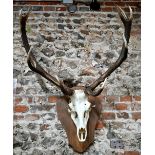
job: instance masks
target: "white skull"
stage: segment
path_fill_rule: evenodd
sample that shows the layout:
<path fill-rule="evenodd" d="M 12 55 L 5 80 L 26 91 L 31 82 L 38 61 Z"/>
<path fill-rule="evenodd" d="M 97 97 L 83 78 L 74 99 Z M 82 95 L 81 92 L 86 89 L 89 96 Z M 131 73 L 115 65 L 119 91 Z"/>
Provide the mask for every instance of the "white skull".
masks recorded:
<path fill-rule="evenodd" d="M 91 104 L 92 103 L 88 102 L 88 99 L 86 95 L 83 90 L 75 90 L 72 96 L 71 97 L 70 104 L 69 102 L 69 107 L 68 111 L 71 113 L 71 117 L 73 121 L 77 128 L 77 136 L 80 142 L 84 142 L 86 140 L 87 134 L 87 124 L 89 117 L 89 113 L 91 109 Z"/>

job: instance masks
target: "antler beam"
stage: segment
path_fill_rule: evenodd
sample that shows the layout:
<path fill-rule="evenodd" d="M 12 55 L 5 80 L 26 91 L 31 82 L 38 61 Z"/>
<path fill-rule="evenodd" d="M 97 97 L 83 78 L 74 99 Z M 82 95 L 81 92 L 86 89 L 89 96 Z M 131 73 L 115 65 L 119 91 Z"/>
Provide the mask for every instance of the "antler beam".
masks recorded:
<path fill-rule="evenodd" d="M 66 95 L 71 95 L 73 92 L 73 90 L 65 85 L 63 82 L 56 78 L 52 76 L 48 73 L 39 65 L 34 56 L 32 52 L 32 49 L 30 47 L 27 36 L 26 31 L 26 23 L 28 19 L 29 15 L 31 11 L 31 7 L 29 7 L 27 12 L 23 12 L 23 10 L 20 10 L 20 14 L 19 12 L 20 18 L 20 24 L 21 36 L 23 44 L 24 47 L 28 55 L 27 60 L 28 65 L 31 70 L 39 74 L 49 81 L 51 82 L 59 88 L 60 88 L 62 92 Z"/>
<path fill-rule="evenodd" d="M 94 82 L 89 86 L 86 86 L 86 93 L 90 95 L 96 96 L 100 94 L 103 89 L 104 88 L 99 89 L 98 91 L 94 92 L 94 89 L 100 84 L 105 81 L 106 78 L 115 70 L 122 64 L 122 62 L 126 60 L 128 52 L 128 46 L 130 35 L 132 22 L 133 16 L 132 10 L 130 6 L 129 7 L 130 13 L 128 17 L 123 10 L 119 7 L 117 5 L 117 8 L 120 18 L 123 23 L 125 30 L 123 36 L 123 43 L 121 52 L 119 57 L 116 62 L 112 64 L 108 70 L 104 73 Z"/>

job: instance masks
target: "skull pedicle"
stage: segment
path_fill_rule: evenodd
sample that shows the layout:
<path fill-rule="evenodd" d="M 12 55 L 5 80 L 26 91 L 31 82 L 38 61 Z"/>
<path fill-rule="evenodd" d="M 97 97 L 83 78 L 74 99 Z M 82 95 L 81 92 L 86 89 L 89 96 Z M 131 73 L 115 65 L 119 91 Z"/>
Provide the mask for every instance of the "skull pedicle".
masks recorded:
<path fill-rule="evenodd" d="M 91 109 L 90 107 L 91 103 L 87 101 L 89 100 L 88 99 L 86 95 L 83 90 L 75 90 L 74 94 L 71 97 L 71 99 L 69 105 L 69 112 L 71 113 L 71 117 L 77 129 L 77 136 L 80 142 L 84 142 L 86 140 L 87 136 L 87 124 L 89 117 L 89 113 Z"/>

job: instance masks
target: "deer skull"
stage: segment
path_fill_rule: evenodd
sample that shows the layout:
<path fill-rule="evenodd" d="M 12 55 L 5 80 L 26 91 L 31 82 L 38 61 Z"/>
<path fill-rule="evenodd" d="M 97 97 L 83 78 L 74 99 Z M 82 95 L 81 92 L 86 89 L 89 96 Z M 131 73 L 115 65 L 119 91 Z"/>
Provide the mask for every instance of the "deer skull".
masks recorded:
<path fill-rule="evenodd" d="M 58 114 L 61 122 L 64 126 L 68 137 L 69 143 L 77 152 L 84 152 L 92 143 L 94 139 L 94 131 L 98 120 L 101 113 L 101 101 L 98 100 L 97 96 L 101 94 L 103 87 L 96 91 L 96 88 L 101 84 L 105 82 L 106 78 L 110 76 L 112 72 L 113 72 L 126 60 L 128 53 L 128 45 L 130 37 L 131 28 L 132 24 L 133 14 L 131 7 L 128 8 L 130 12 L 128 16 L 121 8 L 117 6 L 117 9 L 121 20 L 124 26 L 123 42 L 121 51 L 119 56 L 117 60 L 103 73 L 94 81 L 91 84 L 83 86 L 82 89 L 76 89 L 69 87 L 64 82 L 64 81 L 50 74 L 45 70 L 43 68 L 36 60 L 35 55 L 33 54 L 28 41 L 26 30 L 26 25 L 29 15 L 31 11 L 31 6 L 27 12 L 20 11 L 20 28 L 23 45 L 27 54 L 27 62 L 30 69 L 35 72 L 39 74 L 46 79 L 55 85 L 63 92 L 64 96 L 64 101 L 61 103 L 57 103 Z M 91 109 L 93 103 L 96 107 Z M 68 98 L 70 98 L 70 102 L 68 104 Z M 77 136 L 75 138 L 76 132 Z"/>
<path fill-rule="evenodd" d="M 69 107 L 68 111 L 69 111 L 71 115 L 71 119 L 72 119 L 77 129 L 77 136 L 80 142 L 84 142 L 86 140 L 87 134 L 87 124 L 89 117 L 89 113 L 91 109 L 91 104 L 92 103 L 88 102 L 88 99 L 86 95 L 83 90 L 75 90 L 73 94 L 70 99 Z"/>

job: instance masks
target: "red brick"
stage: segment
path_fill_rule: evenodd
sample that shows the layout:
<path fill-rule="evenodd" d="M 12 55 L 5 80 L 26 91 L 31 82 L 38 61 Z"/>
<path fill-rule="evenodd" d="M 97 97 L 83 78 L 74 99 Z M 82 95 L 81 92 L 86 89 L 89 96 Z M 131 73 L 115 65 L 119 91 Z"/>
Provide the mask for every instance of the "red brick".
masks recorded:
<path fill-rule="evenodd" d="M 32 103 L 32 97 L 28 97 L 28 103 Z"/>
<path fill-rule="evenodd" d="M 117 117 L 120 118 L 128 119 L 129 118 L 129 114 L 127 112 L 123 112 L 121 113 L 117 113 Z"/>
<path fill-rule="evenodd" d="M 59 97 L 55 96 L 49 96 L 48 98 L 48 102 L 53 103 L 59 102 L 58 101 Z"/>
<path fill-rule="evenodd" d="M 132 115 L 132 119 L 136 120 L 141 119 L 141 112 L 133 112 Z"/>
<path fill-rule="evenodd" d="M 40 117 L 39 114 L 29 114 L 25 116 L 25 119 L 28 121 L 32 121 L 39 120 Z"/>
<path fill-rule="evenodd" d="M 56 8 L 53 6 L 44 6 L 44 11 L 55 11 Z"/>
<path fill-rule="evenodd" d="M 40 1 L 42 2 L 36 1 L 27 1 L 29 0 L 25 1 L 21 2 L 23 1 L 18 2 L 20 1 L 16 2 L 13 2 L 14 6 L 15 4 L 18 5 L 27 5 L 25 4 L 30 5 L 60 5 L 61 3 L 62 2 L 54 1 Z"/>
<path fill-rule="evenodd" d="M 131 102 L 132 101 L 132 97 L 130 96 L 122 96 L 121 98 L 120 96 L 120 101 L 123 102 Z"/>
<path fill-rule="evenodd" d="M 14 112 L 23 112 L 23 113 L 28 111 L 29 109 L 27 106 L 23 105 L 18 105 L 14 107 Z"/>
<path fill-rule="evenodd" d="M 40 5 L 60 5 L 61 3 L 62 2 L 50 1 L 52 2 L 48 1 L 50 2 L 40 2 Z"/>
<path fill-rule="evenodd" d="M 60 5 L 61 3 L 62 2 L 55 1 L 51 2 L 53 1 L 49 2 L 51 6 L 52 5 Z"/>
<path fill-rule="evenodd" d="M 22 99 L 21 97 L 18 97 L 14 99 L 14 103 L 17 104 L 21 103 Z"/>
<path fill-rule="evenodd" d="M 105 7 L 100 10 L 104 12 L 109 12 L 113 11 L 113 7 Z"/>
<path fill-rule="evenodd" d="M 129 6 L 135 6 L 140 7 L 141 5 L 141 3 L 137 1 L 138 2 L 126 2 L 126 5 Z"/>
<path fill-rule="evenodd" d="M 116 111 L 117 110 L 127 110 L 127 105 L 124 103 L 119 103 L 115 104 Z"/>
<path fill-rule="evenodd" d="M 104 112 L 103 115 L 103 119 L 108 120 L 115 119 L 115 113 L 111 112 Z"/>
<path fill-rule="evenodd" d="M 125 3 L 123 2 L 118 2 L 114 1 L 116 2 L 105 2 L 105 6 L 115 6 L 116 5 L 121 6 L 125 6 Z"/>
<path fill-rule="evenodd" d="M 67 10 L 66 7 L 56 7 L 56 11 L 66 11 Z"/>
<path fill-rule="evenodd" d="M 104 2 L 104 5 L 109 6 L 114 6 L 114 2 Z"/>
<path fill-rule="evenodd" d="M 28 6 L 28 4 L 33 5 L 40 5 L 40 2 L 36 2 L 35 1 L 31 2 L 25 2 Z M 41 5 L 42 5 L 42 4 L 41 3 Z"/>
<path fill-rule="evenodd" d="M 118 11 L 116 7 L 113 7 L 113 11 L 118 13 Z"/>
<path fill-rule="evenodd" d="M 141 101 L 141 96 L 133 96 L 134 100 L 137 101 Z"/>
<path fill-rule="evenodd" d="M 106 102 L 111 103 L 118 102 L 119 100 L 119 98 L 115 96 L 106 96 Z"/>
<path fill-rule="evenodd" d="M 104 6 L 105 2 L 99 2 L 101 7 Z"/>
<path fill-rule="evenodd" d="M 136 151 L 126 151 L 125 150 L 124 155 L 140 155 L 140 152 Z"/>
<path fill-rule="evenodd" d="M 124 2 L 114 2 L 116 6 L 117 5 L 121 7 L 126 5 L 126 3 Z"/>
<path fill-rule="evenodd" d="M 105 127 L 107 125 L 104 123 L 100 120 L 99 119 L 96 125 L 95 129 L 101 129 Z"/>
<path fill-rule="evenodd" d="M 13 5 L 15 5 L 26 4 L 24 3 L 13 1 Z"/>

